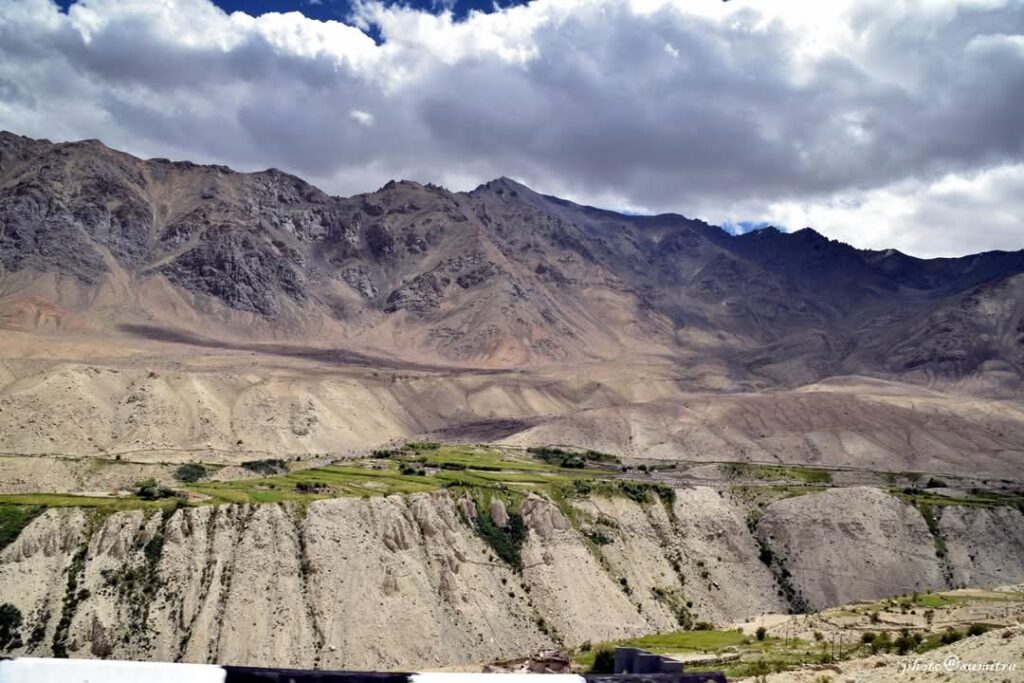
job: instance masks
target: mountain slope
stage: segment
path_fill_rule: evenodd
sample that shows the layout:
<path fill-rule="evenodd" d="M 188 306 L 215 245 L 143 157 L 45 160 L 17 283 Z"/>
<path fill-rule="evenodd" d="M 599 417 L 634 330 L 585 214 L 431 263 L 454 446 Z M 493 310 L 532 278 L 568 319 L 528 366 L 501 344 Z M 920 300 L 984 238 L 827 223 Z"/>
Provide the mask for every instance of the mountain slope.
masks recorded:
<path fill-rule="evenodd" d="M 839 373 L 961 378 L 986 369 L 1021 377 L 1024 321 L 1019 304 L 1024 252 L 982 254 L 956 259 L 919 260 L 896 252 L 862 252 L 806 229 L 789 235 L 770 228 L 736 238 L 713 226 L 676 215 L 628 216 L 540 195 L 504 177 L 464 194 L 404 181 L 352 198 L 331 197 L 301 180 L 276 170 L 242 175 L 218 166 L 133 158 L 94 141 L 59 144 L 0 134 L 0 321 L 9 327 L 161 334 L 184 333 L 217 340 L 295 341 L 316 348 L 344 348 L 407 361 L 505 367 L 652 355 L 712 363 L 732 379 L 752 377 L 766 386 L 801 384 Z"/>

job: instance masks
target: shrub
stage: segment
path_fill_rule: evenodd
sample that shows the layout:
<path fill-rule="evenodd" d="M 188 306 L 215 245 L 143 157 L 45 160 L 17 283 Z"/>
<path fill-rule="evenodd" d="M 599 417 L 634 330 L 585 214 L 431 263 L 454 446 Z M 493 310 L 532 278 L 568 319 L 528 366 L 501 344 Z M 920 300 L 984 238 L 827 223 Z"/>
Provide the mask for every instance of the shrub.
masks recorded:
<path fill-rule="evenodd" d="M 584 531 L 585 536 L 596 545 L 601 546 L 608 545 L 613 543 L 613 539 L 598 529 L 589 529 Z"/>
<path fill-rule="evenodd" d="M 765 627 L 761 626 L 755 630 L 755 636 L 758 641 L 764 641 L 766 636 L 766 631 Z"/>
<path fill-rule="evenodd" d="M 602 674 L 610 674 L 614 673 L 614 665 L 615 659 L 614 652 L 611 648 L 603 647 L 596 651 L 595 655 L 594 662 L 589 673 Z"/>
<path fill-rule="evenodd" d="M 943 633 L 940 639 L 942 644 L 946 645 L 954 643 L 963 638 L 963 634 L 951 627 L 948 627 Z"/>
<path fill-rule="evenodd" d="M 602 452 L 590 449 L 579 453 L 558 448 L 541 446 L 527 448 L 528 453 L 550 464 L 565 468 L 583 469 L 587 462 L 605 462 L 618 463 L 618 458 Z"/>
<path fill-rule="evenodd" d="M 155 479 L 150 478 L 136 484 L 137 488 L 136 494 L 140 499 L 147 500 L 155 500 L 172 497 L 175 495 L 174 491 L 162 485 L 158 485 Z"/>
<path fill-rule="evenodd" d="M 330 491 L 330 487 L 326 484 L 320 482 L 300 481 L 295 484 L 295 490 L 300 493 L 308 493 L 313 494 L 324 493 Z"/>
<path fill-rule="evenodd" d="M 508 524 L 504 527 L 498 526 L 492 519 L 488 511 L 478 509 L 477 526 L 478 533 L 490 546 L 494 551 L 496 555 L 516 570 L 522 570 L 521 548 L 527 537 L 527 530 L 522 516 L 517 512 L 513 512 L 508 515 Z"/>
<path fill-rule="evenodd" d="M 751 675 L 759 677 L 762 679 L 772 672 L 769 663 L 763 659 L 759 659 L 751 664 L 750 671 Z"/>
<path fill-rule="evenodd" d="M 621 481 L 617 483 L 619 491 L 628 498 L 638 503 L 645 503 L 649 501 L 650 494 L 655 494 L 665 503 L 671 505 L 675 499 L 675 491 L 669 485 L 647 482 L 625 481 Z"/>
<path fill-rule="evenodd" d="M 908 653 L 916 644 L 913 638 L 908 633 L 904 632 L 895 640 L 894 645 L 898 654 L 903 655 Z"/>
<path fill-rule="evenodd" d="M 590 494 L 593 489 L 591 482 L 577 478 L 573 483 L 574 492 L 578 495 L 584 496 Z"/>
<path fill-rule="evenodd" d="M 874 642 L 876 638 L 876 633 L 869 631 L 863 633 L 861 637 L 861 641 L 864 645 L 871 646 Z"/>
<path fill-rule="evenodd" d="M 944 481 L 933 477 L 928 480 L 925 488 L 946 488 L 948 484 Z"/>
<path fill-rule="evenodd" d="M 967 636 L 971 637 L 976 636 L 982 635 L 990 630 L 990 628 L 984 624 L 972 623 L 967 630 Z"/>
<path fill-rule="evenodd" d="M 268 475 L 287 473 L 288 469 L 287 465 L 284 460 L 278 459 L 261 459 L 257 460 L 243 462 L 241 466 L 246 469 L 257 474 Z"/>
<path fill-rule="evenodd" d="M 202 464 L 194 463 L 180 465 L 175 471 L 175 478 L 184 483 L 193 483 L 201 480 L 207 477 L 207 470 Z"/>
<path fill-rule="evenodd" d="M 9 646 L 14 647 L 20 647 L 21 643 L 19 631 L 23 621 L 22 615 L 19 609 L 14 605 L 10 603 L 5 603 L 0 606 L 0 649 L 6 650 Z"/>

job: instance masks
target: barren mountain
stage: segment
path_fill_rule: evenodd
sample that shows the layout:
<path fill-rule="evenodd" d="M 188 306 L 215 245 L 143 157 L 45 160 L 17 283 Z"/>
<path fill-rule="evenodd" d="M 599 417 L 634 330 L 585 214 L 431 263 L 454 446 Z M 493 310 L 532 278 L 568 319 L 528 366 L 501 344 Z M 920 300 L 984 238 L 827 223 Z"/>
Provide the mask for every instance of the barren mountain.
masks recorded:
<path fill-rule="evenodd" d="M 970 576 L 976 585 L 998 585 L 1024 578 L 1024 519 L 1017 509 L 946 508 L 932 533 L 918 509 L 873 488 L 855 488 L 789 498 L 768 506 L 760 523 L 752 525 L 748 503 L 728 493 L 700 487 L 680 489 L 672 506 L 596 496 L 574 502 L 572 521 L 553 503 L 538 497 L 526 497 L 519 510 L 527 530 L 520 572 L 502 562 L 476 533 L 462 502 L 445 493 L 316 501 L 305 508 L 277 504 L 205 506 L 161 513 L 138 510 L 114 513 L 93 524 L 81 509 L 50 510 L 35 519 L 13 543 L 0 551 L 0 599 L 13 602 L 25 617 L 23 638 L 8 651 L 15 655 L 88 657 L 356 669 L 447 666 L 520 656 L 540 648 L 568 647 L 676 630 L 693 618 L 722 625 L 792 608 L 817 608 L 896 594 L 946 589 L 950 577 Z M 933 534 L 945 534 L 950 559 L 935 556 Z M 983 538 L 962 527 L 987 528 Z"/>
<path fill-rule="evenodd" d="M 631 216 L 546 197 L 503 177 L 464 194 L 402 180 L 353 198 L 333 197 L 283 172 L 237 173 L 224 167 L 130 157 L 94 141 L 58 144 L 2 133 L 0 151 L 0 450 L 13 454 L 115 455 L 146 461 L 192 459 L 234 462 L 259 455 L 345 455 L 416 435 L 513 444 L 564 443 L 604 449 L 628 457 L 675 460 L 788 462 L 1015 477 L 1024 447 L 1024 251 L 924 261 L 896 252 L 860 251 L 806 229 L 792 234 L 768 229 L 740 236 L 677 215 Z M 22 464 L 17 477 L 38 482 L 39 472 Z"/>
<path fill-rule="evenodd" d="M 457 665 L 694 626 L 697 616 L 720 625 L 758 615 L 968 584 L 992 586 L 1024 578 L 1020 464 L 1024 448 L 1024 251 L 932 260 L 853 249 L 807 229 L 791 234 L 769 228 L 741 236 L 678 215 L 630 216 L 544 196 L 503 177 L 464 194 L 402 180 L 351 198 L 333 197 L 282 171 L 239 174 L 224 167 L 134 158 L 92 141 L 58 144 L 0 133 L 0 403 L 1 603 L 11 603 L 25 619 L 8 653 L 360 668 Z M 467 449 L 466 458 L 428 467 L 387 450 L 349 470 L 330 462 L 409 439 L 502 444 L 506 450 Z M 525 460 L 505 474 L 487 458 L 524 456 L 519 447 L 554 444 L 608 452 L 622 461 L 566 471 Z M 183 485 L 181 462 L 213 481 Z M 177 487 L 177 498 L 143 498 L 163 486 Z"/>
<path fill-rule="evenodd" d="M 862 252 L 806 229 L 790 234 L 768 229 L 737 237 L 709 225 L 676 215 L 628 216 L 542 196 L 508 179 L 495 180 L 465 194 L 409 182 L 391 182 L 374 193 L 338 199 L 278 170 L 243 175 L 222 167 L 133 158 L 92 141 L 59 145 L 3 133 L 0 139 L 0 263 L 4 265 L 2 318 L 8 327 L 90 328 L 164 338 L 185 334 L 218 341 L 273 340 L 318 347 L 340 347 L 408 361 L 506 367 L 656 354 L 679 358 L 711 356 L 733 377 L 751 376 L 770 385 L 795 385 L 837 374 L 933 375 L 960 378 L 986 367 L 1020 376 L 1024 368 L 1024 252 L 981 254 L 963 258 L 924 261 L 895 252 Z"/>

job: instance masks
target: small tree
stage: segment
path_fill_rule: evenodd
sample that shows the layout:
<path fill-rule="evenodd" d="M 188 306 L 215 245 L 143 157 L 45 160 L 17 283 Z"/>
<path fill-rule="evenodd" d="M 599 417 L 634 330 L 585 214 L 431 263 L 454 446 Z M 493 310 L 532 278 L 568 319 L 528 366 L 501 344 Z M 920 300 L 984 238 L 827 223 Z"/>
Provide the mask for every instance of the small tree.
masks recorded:
<path fill-rule="evenodd" d="M 590 672 L 597 674 L 613 674 L 615 658 L 613 649 L 606 647 L 602 647 L 596 651 L 594 661 Z"/>
<path fill-rule="evenodd" d="M 155 479 L 151 478 L 137 483 L 137 496 L 144 500 L 155 500 L 163 498 L 174 497 L 174 491 L 164 486 L 158 484 Z"/>
<path fill-rule="evenodd" d="M 207 470 L 202 464 L 194 463 L 188 463 L 178 467 L 175 472 L 175 478 L 184 483 L 193 483 L 201 480 L 207 477 Z"/>
<path fill-rule="evenodd" d="M 766 636 L 766 630 L 764 626 L 759 626 L 755 632 L 755 636 L 758 641 L 764 641 Z"/>
<path fill-rule="evenodd" d="M 905 630 L 894 642 L 898 654 L 903 655 L 907 654 L 915 645 L 915 643 L 911 636 Z"/>

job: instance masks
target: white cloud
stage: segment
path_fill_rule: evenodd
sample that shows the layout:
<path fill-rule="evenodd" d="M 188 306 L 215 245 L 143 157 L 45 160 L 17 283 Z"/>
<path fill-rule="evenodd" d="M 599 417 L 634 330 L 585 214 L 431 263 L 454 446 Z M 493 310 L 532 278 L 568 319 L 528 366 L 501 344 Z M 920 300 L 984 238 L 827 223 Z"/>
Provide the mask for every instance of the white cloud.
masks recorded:
<path fill-rule="evenodd" d="M 838 194 L 825 201 L 811 202 L 784 201 L 769 205 L 764 213 L 768 220 L 793 228 L 812 226 L 824 233 L 858 247 L 877 249 L 891 248 L 926 257 L 962 255 L 966 241 L 972 250 L 1017 249 L 1024 248 L 1024 164 L 1010 164 L 970 174 L 948 174 L 932 182 L 906 181 L 871 191 Z"/>
<path fill-rule="evenodd" d="M 352 109 L 349 113 L 352 119 L 364 127 L 369 127 L 373 125 L 375 118 L 372 113 L 356 109 Z"/>
<path fill-rule="evenodd" d="M 53 140 L 95 137 L 136 154 L 228 163 L 246 170 L 277 165 L 341 194 L 369 190 L 396 176 L 437 182 L 461 189 L 502 174 L 519 178 L 541 190 L 596 204 L 656 211 L 672 210 L 716 220 L 774 220 L 796 228 L 806 224 L 861 246 L 893 246 L 924 255 L 1024 245 L 1018 221 L 1024 159 L 1024 4 L 1014 0 L 837 1 L 829 3 L 691 0 L 541 0 L 496 12 L 471 14 L 467 20 L 369 1 L 359 3 L 349 23 L 313 21 L 299 14 L 226 14 L 207 0 L 81 0 L 63 15 L 51 0 L 0 2 L 0 127 Z M 372 22 L 384 40 L 378 45 L 365 33 Z"/>

